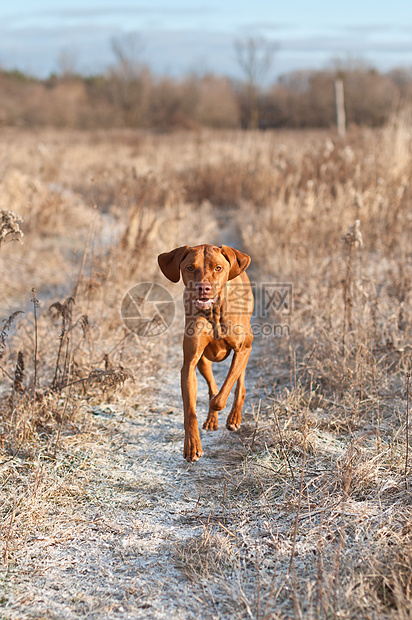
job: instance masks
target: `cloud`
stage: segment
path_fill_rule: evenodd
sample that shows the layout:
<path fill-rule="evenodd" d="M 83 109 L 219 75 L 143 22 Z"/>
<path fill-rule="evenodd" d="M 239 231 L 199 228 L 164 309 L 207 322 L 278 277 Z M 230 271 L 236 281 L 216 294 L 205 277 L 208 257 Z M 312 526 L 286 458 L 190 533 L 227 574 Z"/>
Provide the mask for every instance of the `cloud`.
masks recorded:
<path fill-rule="evenodd" d="M 179 16 L 212 14 L 215 10 L 207 6 L 195 7 L 158 7 L 154 6 L 148 7 L 134 7 L 128 6 L 126 7 L 106 7 L 85 9 L 65 9 L 49 11 L 42 11 L 37 14 L 51 14 L 60 17 L 67 17 L 67 16 L 80 18 L 87 17 L 103 16 L 116 14 L 125 15 L 129 14 L 138 15 L 175 15 Z"/>
<path fill-rule="evenodd" d="M 363 37 L 309 36 L 311 37 L 304 37 L 288 38 L 280 41 L 282 49 L 290 51 L 313 52 L 311 51 L 334 53 L 341 51 L 364 52 L 364 53 L 373 52 L 385 52 L 408 53 L 412 52 L 412 40 L 399 40 L 398 38 L 384 39 L 372 41 L 368 40 Z"/>
<path fill-rule="evenodd" d="M 69 19 L 77 22 L 103 19 L 117 17 L 122 19 L 126 16 L 153 18 L 169 18 L 173 17 L 180 18 L 184 17 L 186 18 L 204 16 L 213 14 L 215 10 L 209 6 L 189 7 L 181 7 L 145 6 L 136 7 L 130 6 L 118 6 L 114 7 L 69 8 L 64 8 L 60 9 L 56 8 L 38 10 L 21 13 L 14 13 L 2 17 L 2 22 L 10 26 L 17 27 L 31 23 L 41 22 L 45 23 L 49 20 L 65 20 Z"/>
<path fill-rule="evenodd" d="M 262 22 L 255 22 L 251 23 L 243 24 L 240 28 L 241 32 L 253 33 L 257 32 L 261 34 L 264 32 L 273 32 L 292 31 L 296 28 L 296 24 L 292 23 Z"/>

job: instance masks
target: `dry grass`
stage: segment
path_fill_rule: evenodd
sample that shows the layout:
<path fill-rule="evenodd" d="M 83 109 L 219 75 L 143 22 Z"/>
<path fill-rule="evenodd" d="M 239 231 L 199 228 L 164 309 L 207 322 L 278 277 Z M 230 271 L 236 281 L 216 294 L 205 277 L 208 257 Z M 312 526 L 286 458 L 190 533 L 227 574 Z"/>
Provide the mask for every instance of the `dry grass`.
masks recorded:
<path fill-rule="evenodd" d="M 233 555 L 229 539 L 218 535 L 209 536 L 206 528 L 205 534 L 197 538 L 190 539 L 180 544 L 176 544 L 176 559 L 177 565 L 188 578 L 195 583 L 201 578 L 207 579 L 216 573 L 223 577 L 223 571 L 227 572 L 227 568 L 234 564 Z"/>
<path fill-rule="evenodd" d="M 326 133 L 208 133 L 155 136 L 124 132 L 86 134 L 6 131 L 8 140 L 0 149 L 1 208 L 23 217 L 23 222 L 6 217 L 2 239 L 24 232 L 23 244 L 2 243 L 0 257 L 3 279 L 1 298 L 0 368 L 2 375 L 0 440 L 3 618 L 148 617 L 210 617 L 257 618 L 408 618 L 411 614 L 411 456 L 408 450 L 409 381 L 412 347 L 410 178 L 412 171 L 410 128 L 406 117 L 379 132 L 351 131 L 345 143 Z M 257 337 L 249 371 L 246 419 L 238 434 L 215 433 L 205 436 L 206 456 L 194 467 L 182 462 L 178 376 L 181 330 L 178 320 L 162 338 L 138 340 L 128 333 L 118 313 L 123 295 L 138 281 L 162 281 L 155 260 L 156 253 L 182 244 L 203 241 L 240 244 L 253 256 L 251 276 L 256 283 L 293 283 L 293 312 L 256 317 L 255 324 L 288 325 L 282 337 Z M 182 288 L 169 288 L 177 300 Z"/>

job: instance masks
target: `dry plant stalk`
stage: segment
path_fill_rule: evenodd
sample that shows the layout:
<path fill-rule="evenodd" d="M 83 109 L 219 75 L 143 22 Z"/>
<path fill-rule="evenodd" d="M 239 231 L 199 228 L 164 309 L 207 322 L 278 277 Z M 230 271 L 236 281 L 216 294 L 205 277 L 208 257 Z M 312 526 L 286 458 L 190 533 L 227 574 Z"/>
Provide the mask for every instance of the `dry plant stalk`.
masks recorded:
<path fill-rule="evenodd" d="M 405 469 L 404 474 L 406 478 L 408 469 L 409 447 L 409 391 L 410 375 L 409 371 L 406 375 L 406 442 L 405 465 Z"/>
<path fill-rule="evenodd" d="M 24 355 L 22 351 L 19 351 L 15 370 L 13 386 L 13 392 L 22 392 L 23 390 L 24 371 L 25 367 L 24 362 Z"/>
<path fill-rule="evenodd" d="M 6 341 L 8 333 L 14 321 L 19 314 L 22 314 L 22 311 L 16 311 L 11 314 L 8 318 L 3 321 L 3 326 L 0 332 L 0 361 L 4 355 L 6 345 Z"/>
<path fill-rule="evenodd" d="M 353 270 L 353 263 L 354 249 L 360 249 L 363 245 L 363 240 L 360 228 L 360 220 L 356 220 L 354 225 L 350 227 L 348 233 L 344 236 L 344 240 L 348 247 L 348 256 L 346 266 L 346 274 L 345 279 L 342 281 L 344 308 L 343 331 L 342 336 L 342 352 L 344 357 L 346 357 L 347 347 L 347 337 L 348 331 L 351 332 L 353 328 L 352 321 L 352 313 L 354 301 L 353 292 L 354 283 Z"/>
<path fill-rule="evenodd" d="M 36 399 L 38 372 L 38 332 L 37 309 L 39 306 L 39 302 L 37 298 L 35 289 L 32 287 L 32 297 L 34 320 L 34 370 L 33 393 L 33 408 L 35 403 Z"/>
<path fill-rule="evenodd" d="M 12 211 L 8 211 L 0 210 L 0 249 L 2 244 L 9 241 L 16 240 L 21 241 L 24 235 L 20 228 L 20 224 L 23 220 L 20 216 L 16 214 Z"/>
<path fill-rule="evenodd" d="M 64 382 L 68 371 L 67 363 L 68 361 L 68 354 L 67 354 L 69 343 L 67 335 L 71 328 L 72 320 L 72 309 L 75 302 L 74 297 L 68 297 L 63 304 L 60 302 L 55 302 L 50 306 L 49 310 L 55 309 L 58 315 L 62 318 L 61 330 L 59 340 L 59 345 L 55 367 L 55 371 L 52 383 L 52 387 L 57 387 L 60 372 L 61 372 L 61 382 Z M 67 339 L 67 349 L 64 361 L 64 366 L 62 371 L 60 371 L 60 358 L 63 346 L 66 339 Z"/>
<path fill-rule="evenodd" d="M 10 519 L 6 534 L 4 547 L 3 558 L 4 565 L 8 567 L 9 557 L 9 544 L 12 532 L 13 523 L 15 519 L 16 504 L 16 500 L 17 499 L 13 498 L 13 503 L 12 510 L 10 515 Z"/>

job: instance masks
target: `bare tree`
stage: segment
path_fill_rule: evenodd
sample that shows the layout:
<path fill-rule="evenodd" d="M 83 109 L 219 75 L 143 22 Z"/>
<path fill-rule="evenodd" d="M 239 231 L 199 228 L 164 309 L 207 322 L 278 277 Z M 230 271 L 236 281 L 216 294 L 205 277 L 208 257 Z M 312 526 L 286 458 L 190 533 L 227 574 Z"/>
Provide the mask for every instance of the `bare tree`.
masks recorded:
<path fill-rule="evenodd" d="M 142 69 L 142 62 L 141 58 L 145 47 L 140 33 L 136 32 L 131 32 L 111 39 L 111 47 L 117 63 L 116 67 L 116 71 L 121 75 L 123 79 L 130 80 L 139 76 Z"/>
<path fill-rule="evenodd" d="M 251 37 L 245 40 L 236 40 L 234 44 L 238 63 L 246 79 L 246 83 L 250 117 L 249 126 L 252 129 L 257 129 L 259 122 L 259 92 L 272 66 L 274 55 L 280 46 L 276 42 L 270 41 L 263 37 Z"/>
<path fill-rule="evenodd" d="M 114 37 L 111 41 L 111 47 L 116 60 L 116 64 L 110 71 L 110 75 L 113 85 L 113 95 L 116 102 L 123 111 L 124 121 L 126 125 L 133 126 L 139 125 L 142 121 L 144 106 L 148 88 L 149 79 L 149 71 L 145 66 L 142 60 L 142 54 L 145 47 L 141 35 L 136 32 L 131 32 L 118 37 Z"/>

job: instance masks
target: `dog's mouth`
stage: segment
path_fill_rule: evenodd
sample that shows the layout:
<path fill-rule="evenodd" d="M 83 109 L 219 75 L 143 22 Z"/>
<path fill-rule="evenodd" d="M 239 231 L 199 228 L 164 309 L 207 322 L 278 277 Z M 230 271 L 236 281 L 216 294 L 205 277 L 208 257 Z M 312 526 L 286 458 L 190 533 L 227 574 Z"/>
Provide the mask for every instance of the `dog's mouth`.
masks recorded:
<path fill-rule="evenodd" d="M 203 310 L 210 309 L 212 306 L 216 301 L 218 296 L 214 297 L 215 298 L 202 297 L 195 300 L 195 306 L 199 309 Z"/>

